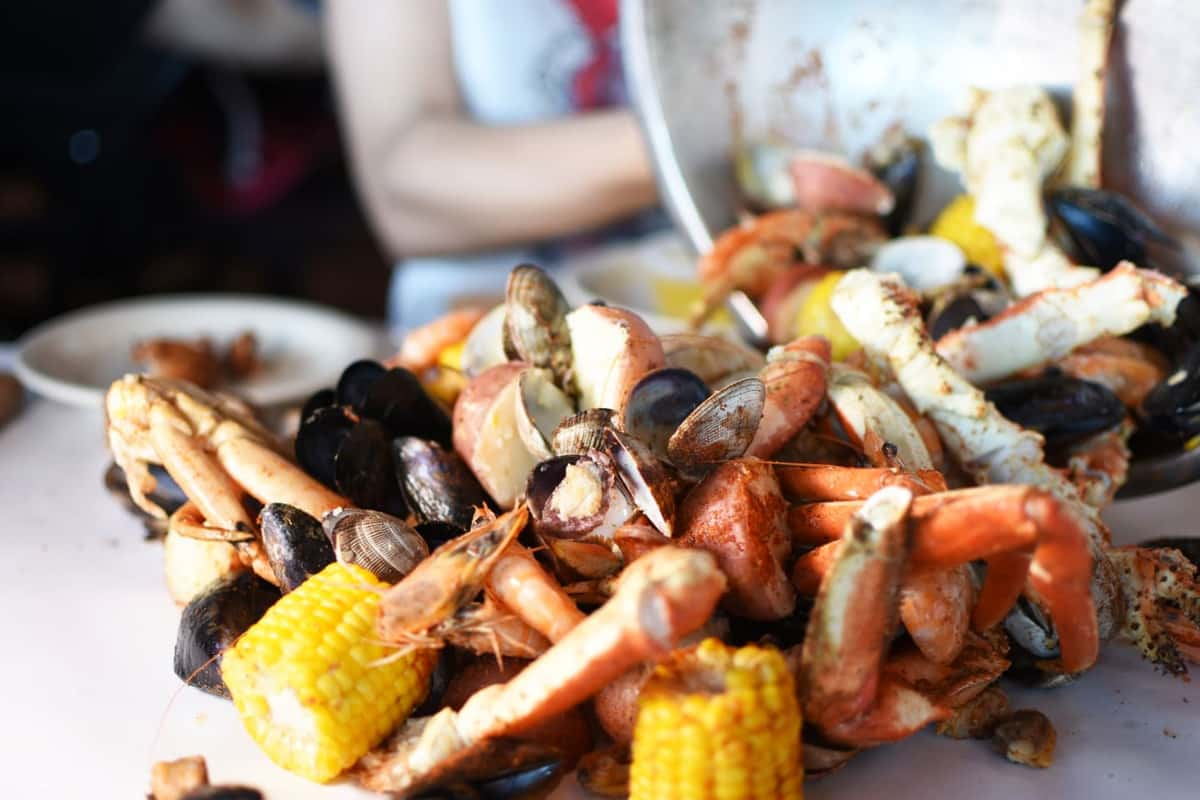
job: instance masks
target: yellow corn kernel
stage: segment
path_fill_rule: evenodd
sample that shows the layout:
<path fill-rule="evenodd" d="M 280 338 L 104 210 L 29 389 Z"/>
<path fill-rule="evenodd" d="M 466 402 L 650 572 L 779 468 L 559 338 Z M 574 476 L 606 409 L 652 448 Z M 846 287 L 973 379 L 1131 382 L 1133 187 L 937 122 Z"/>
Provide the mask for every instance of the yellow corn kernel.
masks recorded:
<path fill-rule="evenodd" d="M 691 650 L 681 651 L 659 666 L 640 694 L 630 777 L 630 800 L 657 800 L 662 797 L 689 800 L 802 799 L 801 716 L 791 675 L 782 655 L 776 649 L 748 646 L 736 650 L 710 638 Z"/>
<path fill-rule="evenodd" d="M 794 336 L 821 335 L 827 338 L 831 343 L 833 360 L 841 361 L 860 349 L 860 345 L 846 329 L 833 309 L 830 301 L 835 288 L 845 273 L 840 271 L 830 271 L 817 282 L 805 299 L 796 318 Z"/>
<path fill-rule="evenodd" d="M 978 224 L 975 219 L 975 202 L 972 196 L 964 194 L 959 196 L 944 208 L 931 227 L 930 234 L 948 240 L 960 247 L 969 263 L 977 264 L 1003 280 L 1005 276 L 1002 252 L 992 233 L 986 228 Z"/>
<path fill-rule="evenodd" d="M 363 756 L 411 713 L 425 696 L 436 655 L 431 650 L 417 650 L 389 663 L 379 663 L 394 652 L 376 640 L 375 625 L 381 582 L 359 566 L 333 563 L 282 598 L 223 655 L 222 674 L 247 732 L 276 764 L 318 783 L 331 780 Z"/>

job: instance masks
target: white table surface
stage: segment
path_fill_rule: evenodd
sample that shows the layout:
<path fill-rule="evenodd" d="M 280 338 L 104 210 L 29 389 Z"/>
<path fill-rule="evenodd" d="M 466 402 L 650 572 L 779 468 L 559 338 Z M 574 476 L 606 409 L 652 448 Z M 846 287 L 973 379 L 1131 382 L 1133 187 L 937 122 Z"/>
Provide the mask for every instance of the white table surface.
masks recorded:
<path fill-rule="evenodd" d="M 350 786 L 316 787 L 271 765 L 244 734 L 230 704 L 181 685 L 171 668 L 178 611 L 167 596 L 161 576 L 161 547 L 142 540 L 142 527 L 107 495 L 100 479 L 109 459 L 103 443 L 101 415 L 34 399 L 0 433 L 0 559 L 6 576 L 0 582 L 4 645 L 0 653 L 0 764 L 0 798 L 134 798 L 144 796 L 152 761 L 194 753 L 206 754 L 213 781 L 249 783 L 272 799 L 368 797 Z M 979 742 L 958 742 L 926 734 L 861 756 L 838 775 L 807 785 L 808 798 L 906 798 L 1193 797 L 1200 796 L 1200 685 L 1158 675 L 1127 646 L 1113 644 L 1105 647 L 1099 664 L 1078 685 L 1045 692 L 1009 689 L 1017 707 L 1038 707 L 1052 719 L 1059 733 L 1057 760 L 1050 770 L 1038 771 L 1007 764 Z M 1119 541 L 1198 531 L 1199 486 L 1117 506 L 1109 516 Z"/>

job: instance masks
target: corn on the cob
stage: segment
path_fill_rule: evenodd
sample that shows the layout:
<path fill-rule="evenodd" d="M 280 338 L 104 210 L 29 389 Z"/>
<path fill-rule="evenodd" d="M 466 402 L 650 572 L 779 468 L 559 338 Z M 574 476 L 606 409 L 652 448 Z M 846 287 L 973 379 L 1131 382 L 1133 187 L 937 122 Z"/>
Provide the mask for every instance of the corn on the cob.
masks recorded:
<path fill-rule="evenodd" d="M 960 195 L 944 208 L 931 227 L 930 233 L 935 236 L 946 239 L 959 246 L 970 263 L 977 264 L 1001 279 L 1005 276 L 1002 252 L 992 233 L 975 221 L 975 201 L 971 195 Z"/>
<path fill-rule="evenodd" d="M 630 780 L 630 800 L 661 800 L 671 798 L 694 800 L 721 800 L 737 798 L 802 798 L 801 718 L 793 680 L 782 655 L 774 649 L 749 646 L 734 650 L 711 638 L 694 649 L 677 654 L 655 672 L 640 694 Z"/>
<path fill-rule="evenodd" d="M 317 782 L 329 781 L 350 766 L 408 716 L 425 695 L 436 656 L 430 650 L 417 650 L 389 663 L 378 663 L 392 652 L 377 640 L 375 629 L 381 582 L 363 568 L 334 562 L 281 599 L 224 654 L 221 673 L 247 731 L 273 761 L 287 769 Z"/>

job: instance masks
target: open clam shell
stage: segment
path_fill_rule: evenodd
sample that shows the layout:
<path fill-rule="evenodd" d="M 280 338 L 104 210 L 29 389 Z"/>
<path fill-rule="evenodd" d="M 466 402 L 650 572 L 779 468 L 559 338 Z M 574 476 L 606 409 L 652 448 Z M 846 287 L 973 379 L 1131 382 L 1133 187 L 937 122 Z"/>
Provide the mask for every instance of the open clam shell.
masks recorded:
<path fill-rule="evenodd" d="M 615 411 L 605 408 L 593 408 L 563 419 L 554 430 L 550 438 L 551 449 L 556 456 L 581 454 L 589 450 L 602 449 L 606 446 L 606 431 L 616 426 L 617 419 Z"/>
<path fill-rule="evenodd" d="M 651 524 L 667 537 L 671 537 L 674 528 L 676 481 L 666 467 L 648 448 L 632 435 L 610 428 L 605 433 L 606 449 L 616 466 L 617 474 L 630 498 Z"/>
<path fill-rule="evenodd" d="M 763 354 L 738 342 L 718 336 L 684 333 L 663 335 L 660 339 L 667 365 L 671 367 L 686 369 L 695 374 L 710 387 L 719 387 L 729 382 L 729 376 L 737 374 L 756 373 L 767 363 Z"/>
<path fill-rule="evenodd" d="M 572 356 L 571 339 L 566 320 L 570 307 L 556 284 L 544 271 L 530 264 L 522 264 L 513 269 L 509 276 L 506 289 L 506 312 L 504 327 L 506 347 L 510 348 L 509 357 L 535 366 L 549 369 L 558 385 L 565 388 L 572 387 Z"/>
<path fill-rule="evenodd" d="M 358 565 L 373 573 L 381 580 L 388 583 L 397 583 L 429 555 L 429 548 L 422 536 L 400 519 L 381 512 L 354 508 L 334 510 L 326 515 L 322 522 L 326 534 L 332 543 L 338 562 Z"/>
<path fill-rule="evenodd" d="M 517 431 L 530 453 L 540 459 L 551 458 L 554 454 L 549 440 L 560 422 L 573 414 L 574 408 L 570 399 L 555 383 L 554 375 L 550 370 L 531 368 L 522 372 L 519 378 L 516 399 L 516 419 Z"/>
<path fill-rule="evenodd" d="M 700 468 L 740 457 L 750 445 L 761 421 L 765 399 L 765 385 L 756 377 L 750 377 L 735 382 L 714 393 L 691 412 L 669 439 L 667 453 L 671 463 L 690 472 Z"/>
<path fill-rule="evenodd" d="M 647 374 L 635 384 L 626 401 L 623 428 L 649 446 L 657 457 L 667 458 L 668 441 L 690 414 L 710 396 L 710 389 L 698 376 L 688 370 L 668 367 Z"/>
<path fill-rule="evenodd" d="M 554 457 L 539 464 L 531 473 L 526 487 L 526 498 L 533 520 L 533 528 L 538 535 L 563 539 L 576 539 L 584 536 L 607 538 L 635 512 L 618 481 L 617 471 L 612 458 L 602 451 L 590 451 L 584 454 Z"/>
<path fill-rule="evenodd" d="M 475 377 L 490 368 L 508 361 L 502 342 L 506 315 L 506 306 L 500 305 L 492 309 L 474 326 L 464 342 L 461 365 L 464 372 L 468 377 Z"/>

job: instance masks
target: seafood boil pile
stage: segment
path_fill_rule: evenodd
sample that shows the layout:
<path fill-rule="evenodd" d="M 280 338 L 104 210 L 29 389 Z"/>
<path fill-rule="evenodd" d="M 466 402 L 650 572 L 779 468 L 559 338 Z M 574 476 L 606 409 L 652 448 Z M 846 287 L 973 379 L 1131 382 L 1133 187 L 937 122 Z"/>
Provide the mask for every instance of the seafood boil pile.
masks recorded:
<path fill-rule="evenodd" d="M 1057 741 L 1052 721 L 1034 709 L 1010 709 L 1000 677 L 1052 688 L 1085 679 L 1101 648 L 1132 644 L 1161 671 L 1182 677 L 1200 656 L 1200 584 L 1195 563 L 1176 547 L 1114 547 L 1100 515 L 1125 479 L 1133 430 L 1190 438 L 1196 337 L 1187 287 L 1136 262 L 1157 230 L 1121 197 L 1099 190 L 1099 91 L 1079 87 L 1072 135 L 1038 88 L 977 93 L 969 115 L 946 120 L 932 135 L 936 157 L 962 172 L 969 195 L 949 206 L 930 237 L 888 239 L 888 215 L 902 198 L 884 181 L 833 156 L 800 152 L 790 163 L 796 208 L 769 212 L 723 236 L 699 264 L 707 312 L 735 289 L 757 297 L 780 344 L 765 353 L 704 333 L 657 335 L 634 312 L 597 303 L 571 308 L 549 275 L 529 264 L 511 271 L 504 304 L 488 312 L 458 312 L 413 333 L 392 363 L 356 362 L 303 406 L 296 435 L 280 440 L 241 401 L 170 378 L 127 374 L 106 395 L 107 438 L 118 469 L 109 475 L 142 514 L 164 525 L 167 587 L 182 611 L 173 667 L 184 682 L 232 701 L 248 733 L 276 764 L 319 783 L 342 777 L 399 797 L 542 797 L 572 768 L 585 788 L 603 796 L 800 798 L 803 780 L 854 766 L 854 756 L 933 726 L 945 737 L 985 739 L 1014 763 L 1049 767 Z M 1042 196 L 1049 181 L 1051 203 L 1096 257 L 1073 258 L 1052 238 Z"/>

